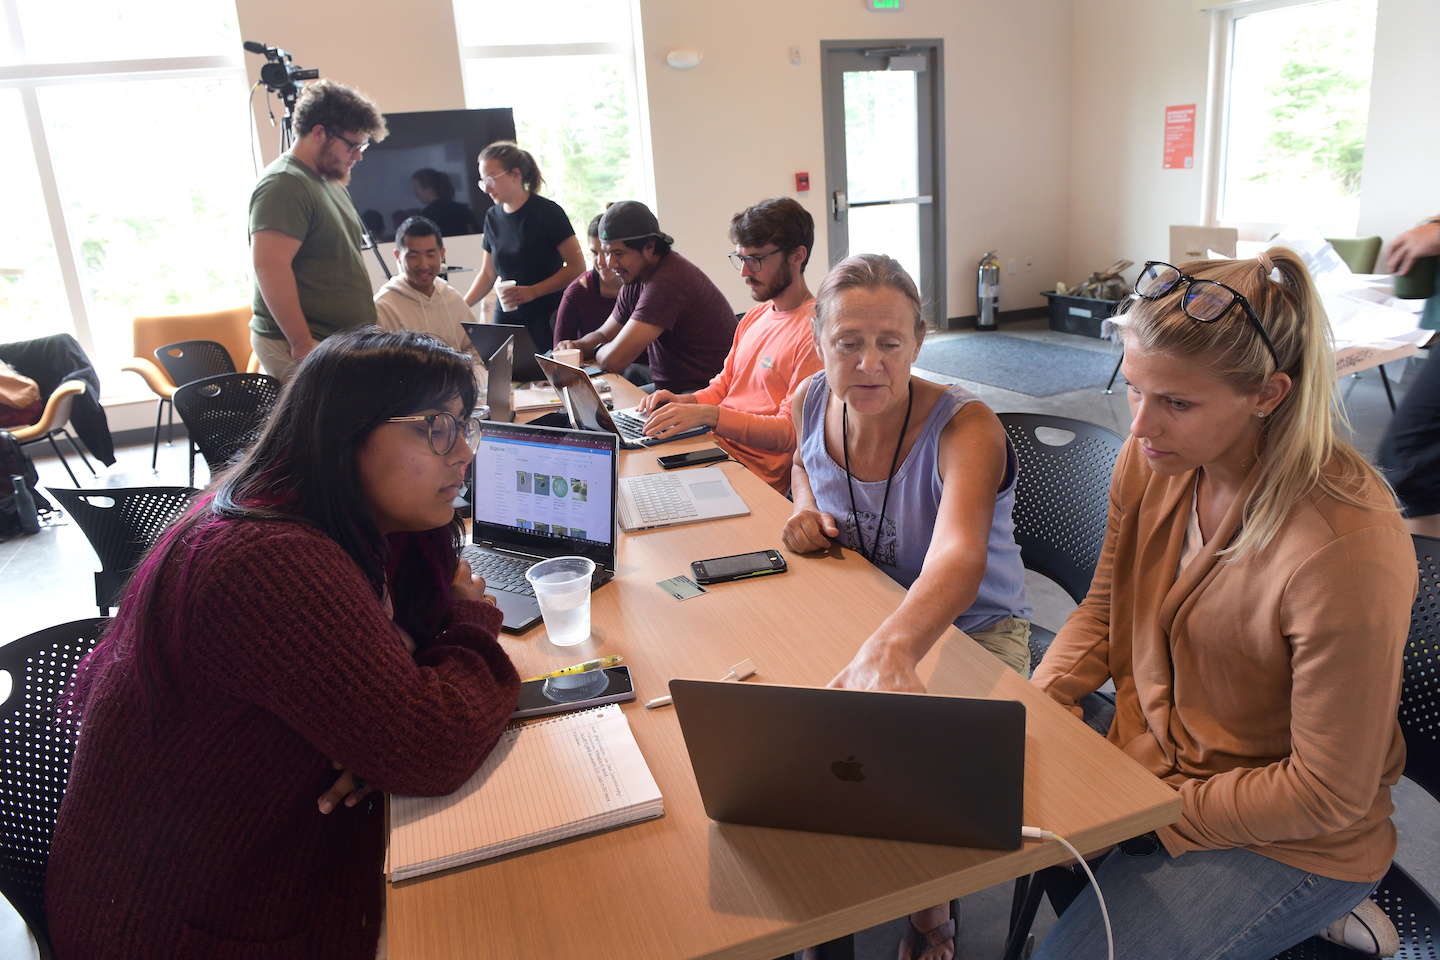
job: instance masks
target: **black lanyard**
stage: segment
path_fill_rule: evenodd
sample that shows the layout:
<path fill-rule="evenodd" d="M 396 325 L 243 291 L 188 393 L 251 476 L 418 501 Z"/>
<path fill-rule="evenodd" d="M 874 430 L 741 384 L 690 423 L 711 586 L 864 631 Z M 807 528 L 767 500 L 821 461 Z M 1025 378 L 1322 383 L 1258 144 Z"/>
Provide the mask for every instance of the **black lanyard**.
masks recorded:
<path fill-rule="evenodd" d="M 849 461 L 848 446 L 848 404 L 842 403 L 842 446 L 847 483 L 856 529 L 856 536 L 859 551 L 870 563 L 875 563 L 886 514 L 891 487 L 913 408 L 913 381 L 908 386 L 907 410 L 901 432 L 898 438 L 887 480 L 881 509 L 874 538 L 870 550 L 866 549 L 861 524 L 855 499 Z"/>

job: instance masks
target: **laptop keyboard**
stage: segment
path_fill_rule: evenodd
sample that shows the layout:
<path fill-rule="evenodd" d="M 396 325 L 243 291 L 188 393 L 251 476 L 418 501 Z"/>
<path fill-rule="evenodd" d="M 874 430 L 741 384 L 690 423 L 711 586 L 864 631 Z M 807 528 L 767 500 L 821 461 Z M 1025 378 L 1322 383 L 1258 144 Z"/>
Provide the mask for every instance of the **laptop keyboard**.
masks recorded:
<path fill-rule="evenodd" d="M 536 561 L 509 557 L 481 550 L 473 545 L 466 545 L 461 552 L 461 557 L 469 563 L 473 573 L 483 576 L 487 586 L 500 589 L 507 593 L 534 596 L 533 589 L 524 574 Z"/>
<path fill-rule="evenodd" d="M 635 503 L 640 520 L 645 524 L 698 517 L 699 512 L 684 493 L 683 484 L 678 478 L 665 474 L 647 474 L 626 479 L 627 484 Z"/>
<path fill-rule="evenodd" d="M 647 439 L 644 433 L 644 420 L 624 412 L 612 412 L 611 416 L 612 420 L 623 437 L 628 440 L 643 440 Z"/>

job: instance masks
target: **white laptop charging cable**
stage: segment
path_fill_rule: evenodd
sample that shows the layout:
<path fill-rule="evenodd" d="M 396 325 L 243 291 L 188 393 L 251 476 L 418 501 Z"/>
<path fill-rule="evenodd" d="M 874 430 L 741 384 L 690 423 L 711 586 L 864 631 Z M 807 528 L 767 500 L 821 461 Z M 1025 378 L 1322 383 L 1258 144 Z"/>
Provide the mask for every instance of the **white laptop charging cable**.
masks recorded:
<path fill-rule="evenodd" d="M 1050 839 L 1059 842 L 1073 855 L 1089 878 L 1092 886 L 1096 893 L 1099 906 L 1105 926 L 1109 960 L 1114 960 L 1114 946 L 1111 925 L 1104 899 L 1094 875 L 1086 861 L 1076 848 L 1062 836 L 1036 827 L 1022 826 L 1021 833 L 1023 838 L 1042 840 Z"/>
<path fill-rule="evenodd" d="M 733 666 L 725 677 L 719 678 L 723 681 L 743 681 L 755 675 L 757 671 L 750 660 L 746 659 Z M 667 695 L 646 701 L 645 708 L 652 709 L 671 704 L 672 700 L 671 696 Z"/>

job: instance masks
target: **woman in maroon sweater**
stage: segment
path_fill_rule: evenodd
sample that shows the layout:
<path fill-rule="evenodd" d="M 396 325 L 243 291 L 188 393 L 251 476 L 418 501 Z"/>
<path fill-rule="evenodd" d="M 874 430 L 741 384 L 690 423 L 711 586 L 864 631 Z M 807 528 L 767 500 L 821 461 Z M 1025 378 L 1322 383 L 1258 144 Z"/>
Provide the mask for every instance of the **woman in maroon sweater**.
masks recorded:
<path fill-rule="evenodd" d="M 164 535 L 133 578 L 108 635 L 78 671 L 74 695 L 85 714 L 52 846 L 46 894 L 50 931 L 58 957 L 374 958 L 383 910 L 384 805 L 370 789 L 422 796 L 450 793 L 466 781 L 493 747 L 517 700 L 519 677 L 495 638 L 502 618 L 456 553 L 460 532 L 451 505 L 476 435 L 474 377 L 467 359 L 421 334 L 368 330 L 326 339 L 303 363 L 254 448 Z"/>

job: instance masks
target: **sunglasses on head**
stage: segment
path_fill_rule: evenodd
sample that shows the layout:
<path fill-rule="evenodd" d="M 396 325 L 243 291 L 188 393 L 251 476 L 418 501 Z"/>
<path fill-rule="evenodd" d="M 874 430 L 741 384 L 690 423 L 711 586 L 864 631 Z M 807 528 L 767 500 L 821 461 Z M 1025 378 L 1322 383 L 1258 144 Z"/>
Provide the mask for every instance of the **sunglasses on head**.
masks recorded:
<path fill-rule="evenodd" d="M 1180 299 L 1182 310 L 1187 317 L 1200 323 L 1213 323 L 1219 320 L 1238 303 L 1261 338 L 1272 357 L 1277 371 L 1281 369 L 1278 352 L 1256 313 L 1247 298 L 1229 286 L 1217 282 L 1185 275 L 1175 266 L 1160 261 L 1149 261 L 1142 268 L 1135 282 L 1134 289 L 1136 296 L 1149 301 L 1161 299 L 1184 284 Z"/>

